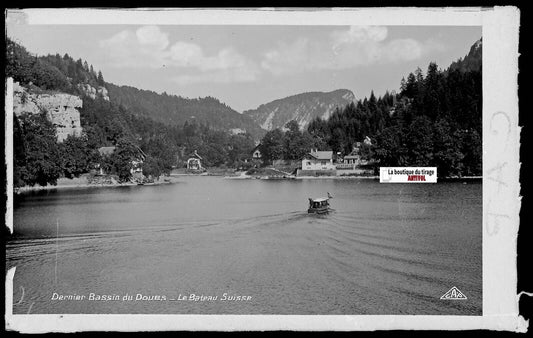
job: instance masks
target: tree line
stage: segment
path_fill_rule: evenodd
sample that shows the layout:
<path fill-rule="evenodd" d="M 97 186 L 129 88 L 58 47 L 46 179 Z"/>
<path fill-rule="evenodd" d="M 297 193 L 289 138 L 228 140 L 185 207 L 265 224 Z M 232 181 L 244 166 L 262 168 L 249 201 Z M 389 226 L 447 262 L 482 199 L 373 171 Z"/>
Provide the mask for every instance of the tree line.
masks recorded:
<path fill-rule="evenodd" d="M 401 81 L 399 93 L 387 93 L 377 99 L 372 91 L 369 97 L 336 109 L 327 120 L 319 118 L 312 120 L 305 131 L 299 131 L 297 122 L 291 121 L 285 127 L 286 131 L 276 129 L 268 132 L 261 141 L 261 151 L 267 162 L 278 159 L 300 159 L 312 148 L 339 152 L 344 156 L 352 152 L 357 142 L 362 142 L 367 136 L 371 139 L 372 145 L 363 147 L 363 157 L 373 161 L 376 172 L 379 166 L 437 166 L 441 176 L 466 176 L 481 175 L 482 165 L 482 98 L 481 49 L 473 46 L 470 52 L 464 59 L 460 59 L 445 70 L 440 70 L 435 62 L 429 64 L 426 74 L 419 68 Z"/>
<path fill-rule="evenodd" d="M 54 55 L 41 56 L 33 55 L 27 51 L 25 47 L 6 36 L 5 71 L 7 77 L 13 77 L 15 81 L 24 84 L 31 84 L 41 90 L 61 91 L 75 95 L 83 94 L 77 84 L 88 84 L 93 87 L 104 86 L 105 82 L 101 71 L 96 72 L 94 67 L 81 59 L 75 60 L 67 54 L 62 56 L 58 54 Z"/>
<path fill-rule="evenodd" d="M 14 117 L 14 186 L 56 184 L 59 177 L 73 178 L 97 168 L 102 167 L 106 173 L 116 174 L 122 182 L 131 179 L 132 160 L 138 160 L 142 151 L 144 159 L 142 164 L 143 174 L 155 177 L 169 173 L 175 167 L 183 167 L 188 156 L 196 150 L 203 158 L 203 166 L 221 166 L 238 167 L 249 157 L 254 145 L 254 141 L 250 134 L 233 134 L 211 129 L 207 125 L 186 122 L 183 126 L 169 126 L 146 118 L 134 116 L 122 107 L 99 98 L 94 99 L 84 98 L 84 106 L 80 110 L 81 123 L 83 130 L 81 137 L 68 136 L 63 142 L 58 143 L 55 128 L 47 118 L 45 112 L 38 114 L 24 114 Z M 110 156 L 102 156 L 97 149 L 106 146 L 115 146 L 115 151 Z"/>
<path fill-rule="evenodd" d="M 294 120 L 290 120 L 285 126 L 285 132 L 279 128 L 268 131 L 262 139 L 259 147 L 264 165 L 270 164 L 276 160 L 299 160 L 312 149 L 323 149 L 327 148 L 327 144 L 322 139 L 315 137 L 309 132 L 306 130 L 300 130 L 299 124 Z"/>
<path fill-rule="evenodd" d="M 467 176 L 482 175 L 482 84 L 481 69 L 464 71 L 457 69 L 439 70 L 435 63 L 430 63 L 425 77 L 419 69 L 402 82 L 398 101 L 390 115 L 390 124 L 374 135 L 375 142 L 374 155 L 380 166 L 437 166 L 440 176 Z"/>

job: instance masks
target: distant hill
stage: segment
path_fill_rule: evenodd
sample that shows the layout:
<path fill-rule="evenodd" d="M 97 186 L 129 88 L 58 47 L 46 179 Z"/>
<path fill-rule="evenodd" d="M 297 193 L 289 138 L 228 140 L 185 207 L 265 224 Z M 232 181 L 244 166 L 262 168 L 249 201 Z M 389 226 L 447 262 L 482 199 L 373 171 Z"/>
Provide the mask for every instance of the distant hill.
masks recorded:
<path fill-rule="evenodd" d="M 212 97 L 193 99 L 173 95 L 161 94 L 147 90 L 143 90 L 128 86 L 118 86 L 107 82 L 106 84 L 111 102 L 124 106 L 129 111 L 136 115 L 150 118 L 156 121 L 174 125 L 181 125 L 188 121 L 195 121 L 199 123 L 206 124 L 215 129 L 228 131 L 237 130 L 246 131 L 258 139 L 265 132 L 248 116 L 240 114 L 227 105 Z"/>
<path fill-rule="evenodd" d="M 276 100 L 259 106 L 257 109 L 244 111 L 243 115 L 248 116 L 263 129 L 268 130 L 272 130 L 276 128 L 283 128 L 288 121 L 296 120 L 301 128 L 306 128 L 311 121 L 317 117 L 328 119 L 337 107 L 342 108 L 355 100 L 355 96 L 350 90 L 344 89 L 339 89 L 331 92 L 308 92 Z"/>
<path fill-rule="evenodd" d="M 463 72 L 472 71 L 480 71 L 482 67 L 482 39 L 477 40 L 471 47 L 469 53 L 463 58 L 461 58 L 454 62 L 450 65 L 449 70 L 458 70 Z"/>

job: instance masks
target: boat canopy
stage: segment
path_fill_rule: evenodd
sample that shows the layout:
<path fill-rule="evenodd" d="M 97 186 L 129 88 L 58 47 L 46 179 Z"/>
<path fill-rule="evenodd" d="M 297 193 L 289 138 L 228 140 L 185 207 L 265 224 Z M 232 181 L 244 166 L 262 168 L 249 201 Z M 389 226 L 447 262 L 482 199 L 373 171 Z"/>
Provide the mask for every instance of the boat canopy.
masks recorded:
<path fill-rule="evenodd" d="M 310 198 L 310 200 L 312 200 L 314 202 L 321 202 L 329 200 L 329 198 L 319 197 L 321 198 Z"/>

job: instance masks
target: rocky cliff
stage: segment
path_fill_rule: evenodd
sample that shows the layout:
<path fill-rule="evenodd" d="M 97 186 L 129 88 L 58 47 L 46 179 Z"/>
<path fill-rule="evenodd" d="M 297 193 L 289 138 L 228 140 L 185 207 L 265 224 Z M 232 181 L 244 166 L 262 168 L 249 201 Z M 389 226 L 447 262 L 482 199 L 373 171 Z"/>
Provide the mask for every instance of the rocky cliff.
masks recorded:
<path fill-rule="evenodd" d="M 306 128 L 310 121 L 317 117 L 328 119 L 337 107 L 343 107 L 355 100 L 355 96 L 350 90 L 344 89 L 340 89 L 330 92 L 312 92 L 304 93 L 273 101 L 269 103 L 261 105 L 257 109 L 244 111 L 243 114 L 250 117 L 265 130 L 272 130 L 276 128 L 283 128 L 288 121 L 296 120 L 301 128 Z"/>
<path fill-rule="evenodd" d="M 37 114 L 45 112 L 48 118 L 56 128 L 58 143 L 66 139 L 68 135 L 80 136 L 82 131 L 80 119 L 80 114 L 77 108 L 81 108 L 83 103 L 81 99 L 77 96 L 61 93 L 56 93 L 52 94 L 46 93 L 32 93 L 17 83 L 14 83 L 14 103 L 13 105 L 14 113 L 18 116 L 25 113 L 30 114 Z"/>
<path fill-rule="evenodd" d="M 479 39 L 472 45 L 468 54 L 464 58 L 460 58 L 455 62 L 452 63 L 449 68 L 450 71 L 454 70 L 458 70 L 463 72 L 474 71 L 480 71 L 482 67 L 482 39 Z"/>
<path fill-rule="evenodd" d="M 100 97 L 105 100 L 107 101 L 111 100 L 109 98 L 108 91 L 105 87 L 101 86 L 99 86 L 96 88 L 86 83 L 84 84 L 78 84 L 78 88 L 87 96 L 93 99 L 93 100 L 97 98 L 95 97 Z"/>

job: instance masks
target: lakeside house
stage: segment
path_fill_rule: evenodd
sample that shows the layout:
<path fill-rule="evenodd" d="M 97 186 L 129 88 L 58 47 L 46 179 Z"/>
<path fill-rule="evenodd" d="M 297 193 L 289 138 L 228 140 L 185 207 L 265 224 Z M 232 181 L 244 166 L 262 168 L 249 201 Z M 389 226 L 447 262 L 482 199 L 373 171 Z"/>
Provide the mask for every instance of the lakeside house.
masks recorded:
<path fill-rule="evenodd" d="M 372 169 L 368 167 L 369 161 L 363 157 L 362 147 L 372 145 L 371 139 L 367 136 L 362 142 L 356 142 L 353 146 L 352 151 L 341 159 L 335 165 L 337 171 L 337 175 L 341 176 L 350 175 L 368 175 L 372 173 Z"/>
<path fill-rule="evenodd" d="M 350 155 L 345 156 L 343 160 L 343 164 L 352 165 L 357 165 L 361 164 L 361 156 L 358 154 L 351 153 Z"/>
<path fill-rule="evenodd" d="M 345 169 L 339 167 L 353 168 L 356 166 L 363 164 L 362 162 L 361 151 L 361 142 L 356 142 L 352 149 L 352 151 L 342 159 L 342 163 L 337 164 L 337 169 Z"/>
<path fill-rule="evenodd" d="M 196 149 L 193 154 L 192 153 L 187 161 L 187 169 L 190 170 L 202 170 L 203 168 L 201 164 L 202 158 L 197 152 Z"/>
<path fill-rule="evenodd" d="M 255 147 L 252 151 L 252 160 L 261 160 L 262 156 L 260 149 L 261 144 L 260 143 L 255 146 Z"/>
<path fill-rule="evenodd" d="M 356 142 L 353 146 L 352 151 L 347 155 L 336 165 L 337 169 L 354 169 L 358 166 L 368 164 L 368 161 L 363 159 L 362 156 L 361 148 L 363 144 L 368 145 L 372 145 L 371 139 L 367 135 L 363 141 L 364 142 Z"/>
<path fill-rule="evenodd" d="M 137 153 L 136 157 L 132 158 L 130 162 L 132 166 L 129 172 L 134 176 L 142 176 L 143 174 L 142 166 L 146 158 L 146 154 L 138 147 L 136 147 Z M 109 157 L 115 152 L 116 148 L 115 146 L 110 146 L 106 147 L 99 147 L 98 151 L 102 158 Z M 107 174 L 99 162 L 95 167 L 99 175 L 105 175 Z"/>
<path fill-rule="evenodd" d="M 259 167 L 262 163 L 262 154 L 260 150 L 261 143 L 257 142 L 255 147 L 253 148 L 251 152 L 246 155 L 248 156 L 243 157 L 242 160 L 243 162 L 248 164 L 254 167 Z"/>
<path fill-rule="evenodd" d="M 320 151 L 313 149 L 301 159 L 301 168 L 297 170 L 297 176 L 335 176 L 366 175 L 371 174 L 372 170 L 366 166 L 369 162 L 363 158 L 362 149 L 364 145 L 371 145 L 371 140 L 367 136 L 363 142 L 356 142 L 351 152 L 342 159 L 340 153 L 334 154 L 334 151 Z"/>
<path fill-rule="evenodd" d="M 302 170 L 316 170 L 320 171 L 335 170 L 335 166 L 333 162 L 333 151 L 319 151 L 315 149 L 306 154 L 302 160 Z"/>

